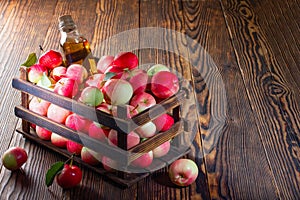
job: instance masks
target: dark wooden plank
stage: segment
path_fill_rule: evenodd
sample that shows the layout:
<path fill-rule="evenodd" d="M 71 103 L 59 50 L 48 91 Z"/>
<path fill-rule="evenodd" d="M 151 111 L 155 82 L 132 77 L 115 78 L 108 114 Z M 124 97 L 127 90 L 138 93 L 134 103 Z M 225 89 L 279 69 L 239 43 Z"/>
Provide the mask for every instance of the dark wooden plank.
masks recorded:
<path fill-rule="evenodd" d="M 300 169 L 299 160 L 300 132 L 299 84 L 299 72 L 293 63 L 297 60 L 299 61 L 299 43 L 294 34 L 297 33 L 288 33 L 289 38 L 284 40 L 279 34 L 286 31 L 293 30 L 299 33 L 299 27 L 295 22 L 299 16 L 297 15 L 283 14 L 289 12 L 294 13 L 299 13 L 299 2 L 295 1 L 286 1 L 279 4 L 268 1 L 261 3 L 256 3 L 252 1 L 222 1 L 223 3 L 225 14 L 235 49 L 239 64 L 247 91 L 256 120 L 260 137 L 268 157 L 268 161 L 274 177 L 274 183 L 277 188 L 279 197 L 285 199 L 298 199 L 300 196 Z M 290 53 L 289 58 L 275 47 L 278 43 L 273 40 L 283 41 L 280 46 Z M 285 69 L 285 63 L 282 58 L 288 59 L 294 73 L 291 75 L 290 71 Z M 290 17 L 291 24 L 281 22 L 286 17 Z M 270 24 L 278 22 L 278 27 Z M 265 18 L 266 15 L 271 15 L 270 18 Z M 272 32 L 278 32 L 278 34 L 272 34 Z M 265 10 L 265 6 L 270 7 Z M 278 18 L 274 19 L 274 16 L 278 16 Z"/>
<path fill-rule="evenodd" d="M 210 194 L 211 199 L 274 199 L 278 198 L 276 189 L 273 182 L 273 175 L 268 162 L 268 158 L 264 151 L 264 147 L 259 138 L 258 129 L 256 126 L 256 119 L 250 106 L 250 102 L 243 81 L 242 77 L 226 27 L 221 6 L 218 1 L 210 0 L 212 1 L 183 1 L 183 7 L 186 27 L 185 25 L 186 34 L 199 44 L 190 46 L 190 55 L 192 59 L 193 69 L 193 74 L 198 103 L 199 121 L 201 128 L 201 137 L 205 155 L 205 165 L 207 169 Z M 257 182 L 260 183 L 258 187 Z"/>

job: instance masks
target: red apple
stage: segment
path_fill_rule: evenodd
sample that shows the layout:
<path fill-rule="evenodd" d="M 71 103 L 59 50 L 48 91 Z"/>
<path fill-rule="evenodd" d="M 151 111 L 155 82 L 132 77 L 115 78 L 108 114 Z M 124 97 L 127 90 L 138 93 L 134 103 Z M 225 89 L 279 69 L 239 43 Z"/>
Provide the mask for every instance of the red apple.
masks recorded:
<path fill-rule="evenodd" d="M 58 81 L 62 78 L 66 77 L 66 74 L 67 68 L 63 66 L 60 66 L 56 67 L 52 70 L 50 74 L 51 78 L 57 82 Z"/>
<path fill-rule="evenodd" d="M 82 179 L 82 172 L 78 166 L 65 164 L 64 167 L 60 173 L 56 176 L 56 180 L 59 186 L 60 186 L 65 189 L 71 188 L 76 186 L 79 185 Z"/>
<path fill-rule="evenodd" d="M 95 156 L 97 153 L 90 149 L 84 146 L 81 150 L 81 157 L 82 161 L 88 164 L 93 165 L 98 165 L 100 162 L 99 158 L 98 158 Z"/>
<path fill-rule="evenodd" d="M 52 133 L 51 136 L 51 143 L 57 147 L 64 148 L 66 147 L 66 144 L 68 139 L 65 138 L 55 133 Z"/>
<path fill-rule="evenodd" d="M 170 145 L 170 141 L 167 141 L 165 142 L 154 149 L 153 150 L 153 154 L 154 158 L 158 158 L 163 156 L 167 154 L 169 152 L 171 144 Z"/>
<path fill-rule="evenodd" d="M 131 100 L 130 101 L 130 105 L 131 105 L 136 108 L 138 112 L 141 112 L 152 106 L 156 104 L 156 101 L 154 97 L 150 94 L 145 92 L 141 92 L 133 96 Z"/>
<path fill-rule="evenodd" d="M 133 93 L 136 94 L 140 93 L 145 91 L 148 83 L 148 77 L 147 72 L 141 69 L 137 69 L 137 68 L 129 72 L 129 76 L 128 80 L 131 84 L 133 88 Z"/>
<path fill-rule="evenodd" d="M 174 73 L 166 71 L 161 71 L 155 74 L 154 74 L 151 80 L 151 90 L 154 95 L 159 98 L 167 98 L 172 96 L 178 92 L 179 88 L 179 82 L 178 78 Z"/>
<path fill-rule="evenodd" d="M 156 126 L 157 131 L 159 132 L 159 131 L 163 132 L 168 130 L 173 126 L 174 122 L 174 118 L 170 115 L 166 113 L 165 113 L 161 115 L 160 116 L 153 120 L 153 122 Z"/>
<path fill-rule="evenodd" d="M 132 131 L 133 132 L 130 132 L 127 136 L 127 149 L 129 149 L 135 146 L 140 143 L 140 138 L 138 134 Z M 118 146 L 118 139 L 117 134 L 118 134 L 116 130 L 112 129 L 111 129 L 108 135 L 109 143 L 109 144 Z"/>
<path fill-rule="evenodd" d="M 105 76 L 109 73 L 113 73 L 114 75 L 110 78 L 113 79 L 125 79 L 123 78 L 122 78 L 125 71 L 123 70 L 125 69 L 115 66 L 111 66 L 107 68 L 105 72 L 104 71 Z"/>
<path fill-rule="evenodd" d="M 104 57 L 103 55 L 97 63 L 97 69 L 99 73 L 105 73 L 105 72 L 110 65 L 111 65 L 113 60 L 114 60 L 114 56 L 106 55 Z"/>
<path fill-rule="evenodd" d="M 104 126 L 98 123 L 94 122 L 90 124 L 88 133 L 91 138 L 94 138 L 100 141 L 105 141 L 106 137 L 107 138 L 110 131 L 110 128 Z"/>
<path fill-rule="evenodd" d="M 44 74 L 48 75 L 48 69 L 44 66 L 40 64 L 36 64 L 32 65 L 29 69 L 28 74 L 28 80 L 33 83 L 36 83 L 42 78 L 43 74 Z"/>
<path fill-rule="evenodd" d="M 66 119 L 71 113 L 70 111 L 58 106 L 54 104 L 50 104 L 49 108 L 48 106 L 47 117 L 50 119 L 58 123 L 64 124 Z"/>
<path fill-rule="evenodd" d="M 103 74 L 98 73 L 100 74 L 94 74 L 88 77 L 86 81 L 85 82 L 85 87 L 91 86 L 96 87 L 99 89 L 101 89 L 104 83 L 104 81 L 105 75 Z"/>
<path fill-rule="evenodd" d="M 120 79 L 109 79 L 104 85 L 102 89 L 106 103 L 113 105 L 117 105 L 126 104 L 131 98 L 133 94 L 133 89 L 131 85 L 128 81 Z"/>
<path fill-rule="evenodd" d="M 131 70 L 132 69 L 136 68 L 138 65 L 138 59 L 136 55 L 131 52 L 119 52 L 114 58 L 113 63 L 112 61 L 112 66 L 116 66 L 120 68 L 126 69 L 126 68 Z"/>
<path fill-rule="evenodd" d="M 36 132 L 37 136 L 43 140 L 51 140 L 51 138 L 52 132 L 42 127 L 38 126 L 36 126 Z"/>
<path fill-rule="evenodd" d="M 19 147 L 12 147 L 7 150 L 6 150 L 2 156 L 2 162 L 5 168 L 6 168 L 12 171 L 22 168 L 20 167 L 26 162 L 28 158 L 27 153 L 23 148 Z"/>
<path fill-rule="evenodd" d="M 83 147 L 84 146 L 71 140 L 67 140 L 66 145 L 67 150 L 72 154 L 80 155 L 81 153 L 81 151 Z"/>
<path fill-rule="evenodd" d="M 156 127 L 154 123 L 150 121 L 145 124 L 140 126 L 135 130 L 141 138 L 149 138 L 155 135 L 156 131 Z"/>
<path fill-rule="evenodd" d="M 46 67 L 51 70 L 52 69 L 61 65 L 63 60 L 61 53 L 57 51 L 53 50 L 49 50 L 40 56 L 39 61 L 40 64 L 45 66 Z"/>
<path fill-rule="evenodd" d="M 47 115 L 48 107 L 50 106 L 50 102 L 44 100 L 37 97 L 33 97 L 29 103 L 29 110 L 30 110 L 34 112 L 43 116 L 46 116 Z"/>
<path fill-rule="evenodd" d="M 76 81 L 76 82 L 80 84 L 83 83 L 84 80 L 88 77 L 88 73 L 86 69 L 86 68 L 79 64 L 72 64 L 67 68 L 66 75 L 67 77 L 72 79 Z"/>
<path fill-rule="evenodd" d="M 149 152 L 142 155 L 136 159 L 131 162 L 131 165 L 135 167 L 143 168 L 147 168 L 148 167 L 152 164 L 153 158 L 153 153 L 154 152 L 150 151 Z"/>
<path fill-rule="evenodd" d="M 196 179 L 198 175 L 198 168 L 195 162 L 189 159 L 178 159 L 171 164 L 169 168 L 169 176 L 172 182 L 177 185 L 180 186 L 187 186 L 193 183 Z"/>
<path fill-rule="evenodd" d="M 70 78 L 62 78 L 55 84 L 54 89 L 54 93 L 67 97 L 72 98 L 77 94 L 79 89 L 76 81 Z"/>

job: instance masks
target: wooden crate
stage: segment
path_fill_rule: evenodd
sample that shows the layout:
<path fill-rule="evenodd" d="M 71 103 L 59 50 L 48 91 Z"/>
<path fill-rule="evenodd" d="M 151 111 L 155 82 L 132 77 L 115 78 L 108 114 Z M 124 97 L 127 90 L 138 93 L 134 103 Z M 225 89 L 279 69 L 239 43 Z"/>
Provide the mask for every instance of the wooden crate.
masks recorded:
<path fill-rule="evenodd" d="M 183 88 L 175 95 L 146 110 L 130 119 L 126 118 L 126 111 L 124 106 L 118 106 L 118 118 L 69 98 L 61 96 L 41 87 L 35 85 L 27 81 L 27 72 L 26 68 L 20 67 L 20 78 L 14 78 L 12 82 L 13 87 L 21 91 L 21 105 L 15 107 L 15 115 L 22 119 L 22 127 L 16 130 L 25 137 L 67 157 L 70 157 L 70 153 L 65 149 L 59 148 L 55 146 L 49 141 L 45 141 L 38 138 L 34 132 L 30 127 L 30 123 L 36 124 L 73 141 L 83 145 L 93 150 L 120 162 L 125 163 L 121 170 L 115 173 L 108 172 L 100 166 L 91 166 L 81 161 L 80 157 L 75 157 L 75 161 L 103 175 L 110 180 L 120 186 L 128 187 L 150 174 L 154 169 L 157 170 L 167 166 L 175 160 L 187 154 L 189 150 L 183 145 L 182 146 L 180 137 L 182 132 L 189 127 L 187 122 L 180 118 L 180 109 L 181 103 L 188 94 Z M 99 141 L 90 137 L 86 134 L 75 131 L 61 124 L 33 112 L 28 109 L 29 101 L 29 96 L 34 96 L 43 99 L 98 123 L 118 131 L 118 147 L 112 146 L 104 142 Z M 169 131 L 161 132 L 137 145 L 130 149 L 127 149 L 127 134 L 134 130 L 140 126 L 159 116 L 166 112 L 172 114 L 175 122 Z M 167 141 L 172 139 L 175 145 L 171 145 L 171 149 L 167 155 L 161 158 L 155 158 L 153 162 L 149 168 L 142 169 L 138 169 L 138 173 L 128 173 L 135 170 L 130 166 L 130 162 L 137 158 L 144 153 L 148 152 Z M 91 113 L 97 113 L 92 116 Z"/>

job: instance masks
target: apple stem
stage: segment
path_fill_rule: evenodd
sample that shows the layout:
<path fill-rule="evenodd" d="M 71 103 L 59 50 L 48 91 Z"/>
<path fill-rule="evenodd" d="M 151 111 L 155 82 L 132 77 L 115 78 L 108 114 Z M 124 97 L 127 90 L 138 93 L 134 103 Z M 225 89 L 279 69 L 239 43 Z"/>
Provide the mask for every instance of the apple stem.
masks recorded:
<path fill-rule="evenodd" d="M 39 46 L 40 49 L 43 53 L 44 51 L 44 50 L 40 44 Z"/>

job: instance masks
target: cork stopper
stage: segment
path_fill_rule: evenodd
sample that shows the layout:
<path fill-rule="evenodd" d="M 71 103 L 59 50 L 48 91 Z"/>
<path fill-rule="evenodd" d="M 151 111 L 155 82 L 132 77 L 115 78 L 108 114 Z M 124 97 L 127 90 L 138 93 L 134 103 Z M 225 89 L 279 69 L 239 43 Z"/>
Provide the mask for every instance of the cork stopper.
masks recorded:
<path fill-rule="evenodd" d="M 59 29 L 61 29 L 67 27 L 73 27 L 75 26 L 75 22 L 73 20 L 71 15 L 63 15 L 58 18 L 59 24 Z"/>

